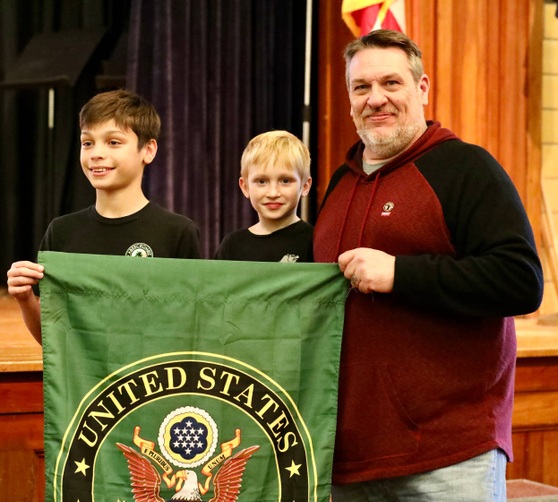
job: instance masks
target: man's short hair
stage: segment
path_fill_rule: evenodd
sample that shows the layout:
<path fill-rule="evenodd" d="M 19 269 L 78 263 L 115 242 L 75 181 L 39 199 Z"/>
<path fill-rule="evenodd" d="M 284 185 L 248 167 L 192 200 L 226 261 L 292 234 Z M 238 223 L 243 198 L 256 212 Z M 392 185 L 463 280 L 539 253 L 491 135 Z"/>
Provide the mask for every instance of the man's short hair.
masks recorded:
<path fill-rule="evenodd" d="M 381 29 L 375 30 L 349 43 L 344 50 L 344 55 L 346 66 L 346 81 L 348 89 L 349 87 L 349 67 L 353 57 L 359 52 L 365 49 L 374 48 L 397 48 L 402 50 L 407 56 L 411 72 L 416 83 L 418 83 L 424 72 L 422 60 L 422 53 L 416 43 L 404 34 L 398 31 Z"/>

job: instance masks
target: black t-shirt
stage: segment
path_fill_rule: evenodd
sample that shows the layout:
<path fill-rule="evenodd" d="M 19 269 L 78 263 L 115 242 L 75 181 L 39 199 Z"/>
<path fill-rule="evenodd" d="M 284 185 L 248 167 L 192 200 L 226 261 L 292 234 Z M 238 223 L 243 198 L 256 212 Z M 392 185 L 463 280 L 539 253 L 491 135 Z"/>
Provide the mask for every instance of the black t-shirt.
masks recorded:
<path fill-rule="evenodd" d="M 313 226 L 301 220 L 286 227 L 266 235 L 255 235 L 246 228 L 228 234 L 221 243 L 215 255 L 215 259 L 241 261 L 286 262 L 313 262 L 312 248 Z"/>
<path fill-rule="evenodd" d="M 106 218 L 98 214 L 93 205 L 89 208 L 56 218 L 50 224 L 41 243 L 40 250 L 75 253 L 170 258 L 199 259 L 201 255 L 198 229 L 194 222 L 187 217 L 166 210 L 160 206 L 150 202 L 138 212 L 121 218 Z"/>

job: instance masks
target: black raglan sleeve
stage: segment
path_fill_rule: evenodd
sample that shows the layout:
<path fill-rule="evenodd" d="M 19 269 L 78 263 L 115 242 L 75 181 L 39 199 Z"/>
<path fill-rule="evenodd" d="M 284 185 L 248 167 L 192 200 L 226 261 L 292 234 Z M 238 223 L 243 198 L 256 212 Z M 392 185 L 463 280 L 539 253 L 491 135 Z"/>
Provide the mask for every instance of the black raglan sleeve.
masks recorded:
<path fill-rule="evenodd" d="M 455 256 L 437 255 L 396 256 L 393 293 L 419 306 L 469 316 L 513 316 L 534 312 L 542 302 L 543 282 L 542 268 L 537 252 L 532 229 L 518 192 L 506 172 L 488 152 L 480 147 L 457 141 L 445 142 L 419 159 L 415 163 L 440 200 L 446 221 L 456 252 Z"/>

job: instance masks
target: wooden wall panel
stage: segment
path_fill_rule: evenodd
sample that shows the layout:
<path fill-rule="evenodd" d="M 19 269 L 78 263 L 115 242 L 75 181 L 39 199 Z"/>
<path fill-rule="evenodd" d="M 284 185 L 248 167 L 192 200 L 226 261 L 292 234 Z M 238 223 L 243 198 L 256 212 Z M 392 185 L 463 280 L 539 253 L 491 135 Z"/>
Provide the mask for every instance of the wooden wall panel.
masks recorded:
<path fill-rule="evenodd" d="M 344 63 L 342 55 L 344 46 L 352 40 L 352 34 L 341 19 L 341 0 L 333 0 L 319 3 L 319 19 L 318 34 L 319 38 L 317 87 L 318 91 L 317 132 L 318 130 L 317 159 L 313 159 L 313 164 L 318 165 L 318 171 L 316 189 L 318 206 L 322 199 L 333 171 L 344 161 L 346 151 L 358 138 L 354 126 L 349 114 L 350 110 L 344 77 Z"/>
<path fill-rule="evenodd" d="M 558 356 L 555 349 L 551 349 L 548 356 L 518 358 L 516 372 L 514 408 L 512 419 L 513 444 L 515 460 L 507 466 L 507 479 L 526 479 L 558 487 L 558 471 L 556 467 L 558 463 Z M 550 332 L 545 337 L 551 338 Z"/>
<path fill-rule="evenodd" d="M 15 372 L 1 371 L 0 376 L 0 502 L 44 502 L 45 478 L 44 445 L 43 441 L 44 427 L 42 373 L 37 371 L 29 372 Z"/>
<path fill-rule="evenodd" d="M 543 477 L 544 483 L 549 485 L 558 486 L 558 470 L 556 467 L 558 459 L 557 457 L 558 433 L 557 429 L 551 431 L 547 431 L 544 438 L 542 451 L 543 465 Z"/>
<path fill-rule="evenodd" d="M 507 465 L 507 479 L 524 479 L 535 480 L 538 482 L 543 482 L 544 475 L 544 471 L 541 453 L 544 447 L 544 432 L 526 432 L 520 434 L 514 433 L 513 438 L 515 461 Z"/>
<path fill-rule="evenodd" d="M 426 71 L 432 82 L 430 102 L 426 109 L 426 116 L 441 122 L 464 140 L 481 145 L 491 152 L 511 176 L 525 204 L 537 236 L 540 224 L 541 119 L 540 115 L 541 97 L 543 4 L 540 0 L 519 1 L 515 0 L 406 0 L 407 34 L 421 46 Z M 349 106 L 344 81 L 344 64 L 341 54 L 344 46 L 353 37 L 340 17 L 341 0 L 320 3 L 318 66 L 318 108 L 317 195 L 320 202 L 333 170 L 343 162 L 345 153 L 356 137 L 353 124 L 348 114 Z"/>

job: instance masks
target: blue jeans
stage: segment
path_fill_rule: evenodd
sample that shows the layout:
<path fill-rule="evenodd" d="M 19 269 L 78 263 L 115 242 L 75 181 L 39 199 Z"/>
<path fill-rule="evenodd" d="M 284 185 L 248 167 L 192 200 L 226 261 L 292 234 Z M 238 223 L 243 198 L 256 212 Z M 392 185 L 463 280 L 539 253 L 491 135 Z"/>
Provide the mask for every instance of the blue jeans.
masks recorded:
<path fill-rule="evenodd" d="M 366 482 L 332 486 L 332 502 L 401 502 L 506 502 L 506 467 L 507 457 L 503 451 L 495 449 L 463 462 L 428 472 L 408 476 L 370 481 Z"/>

